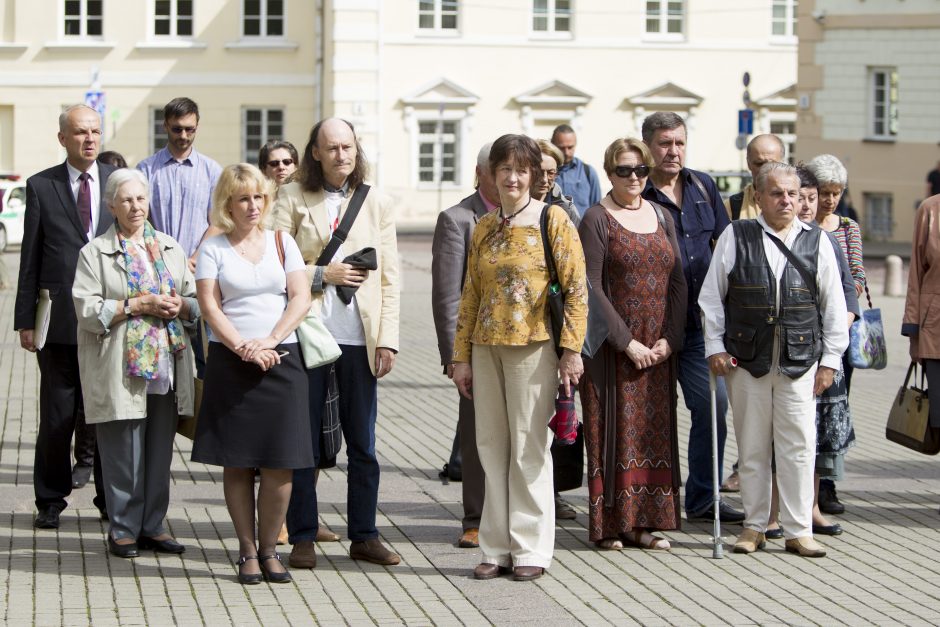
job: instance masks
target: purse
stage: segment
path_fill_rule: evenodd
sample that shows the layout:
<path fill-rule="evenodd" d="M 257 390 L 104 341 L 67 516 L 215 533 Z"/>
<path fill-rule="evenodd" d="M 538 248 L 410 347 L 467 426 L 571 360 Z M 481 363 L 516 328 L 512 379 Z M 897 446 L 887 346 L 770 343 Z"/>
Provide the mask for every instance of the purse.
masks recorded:
<path fill-rule="evenodd" d="M 573 444 L 565 444 L 556 439 L 552 444 L 550 449 L 552 458 L 554 491 L 561 492 L 579 488 L 582 484 L 584 471 L 584 448 L 583 425 L 577 424 L 577 437 Z"/>
<path fill-rule="evenodd" d="M 560 358 L 562 353 L 560 341 L 564 318 L 564 298 L 558 278 L 547 230 L 547 218 L 548 204 L 543 209 L 540 218 L 540 230 L 549 278 L 547 303 L 549 309 L 551 332 L 556 353 Z M 588 293 L 588 313 L 585 337 L 581 352 L 582 356 L 589 358 L 593 357 L 606 340 L 609 334 L 609 328 L 600 306 L 599 299 L 590 283 L 586 281 Z"/>
<path fill-rule="evenodd" d="M 299 345 L 306 369 L 311 369 L 332 363 L 340 357 L 341 350 L 332 335 L 326 328 L 318 315 L 309 312 L 300 323 L 296 330 Z M 275 231 L 276 248 L 282 268 L 285 262 L 282 231 Z"/>
<path fill-rule="evenodd" d="M 913 373 L 916 385 L 917 361 L 912 361 L 904 381 L 891 407 L 886 428 L 886 438 L 891 441 L 917 452 L 929 455 L 934 455 L 940 452 L 940 427 L 930 427 L 929 422 L 929 403 L 928 392 L 924 384 L 924 373 L 922 369 L 920 388 L 910 384 Z"/>
<path fill-rule="evenodd" d="M 339 394 L 335 371 L 335 366 L 331 366 L 328 375 L 327 395 L 322 416 L 320 445 L 321 461 L 335 459 L 341 449 L 343 440 L 339 412 Z"/>
<path fill-rule="evenodd" d="M 854 321 L 850 329 L 850 341 L 848 351 L 848 360 L 850 365 L 858 369 L 884 369 L 887 364 L 887 353 L 885 336 L 880 309 L 873 308 L 868 286 L 866 282 L 865 289 L 869 308 L 861 313 L 861 317 Z"/>
<path fill-rule="evenodd" d="M 203 396 L 204 380 L 194 376 L 193 416 L 179 416 L 176 429 L 177 433 L 191 440 L 195 439 L 196 430 Z M 208 329 L 203 318 L 198 321 L 202 331 L 200 335 L 202 344 L 203 355 L 208 355 Z"/>

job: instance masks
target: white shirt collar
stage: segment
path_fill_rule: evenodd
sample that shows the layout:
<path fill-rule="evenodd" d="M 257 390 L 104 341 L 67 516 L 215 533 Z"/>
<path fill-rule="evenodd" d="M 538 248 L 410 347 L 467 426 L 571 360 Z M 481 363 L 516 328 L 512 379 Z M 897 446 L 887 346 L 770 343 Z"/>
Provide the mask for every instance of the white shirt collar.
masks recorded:
<path fill-rule="evenodd" d="M 761 213 L 756 219 L 765 231 L 774 235 L 776 230 L 769 226 Z M 797 226 L 799 230 L 811 230 L 813 227 L 801 221 L 795 217 L 794 221 L 792 226 Z"/>
<path fill-rule="evenodd" d="M 66 165 L 69 177 L 70 183 L 76 184 L 82 172 L 66 161 Z M 91 175 L 91 180 L 95 182 L 99 181 L 98 161 L 94 161 L 87 171 Z"/>

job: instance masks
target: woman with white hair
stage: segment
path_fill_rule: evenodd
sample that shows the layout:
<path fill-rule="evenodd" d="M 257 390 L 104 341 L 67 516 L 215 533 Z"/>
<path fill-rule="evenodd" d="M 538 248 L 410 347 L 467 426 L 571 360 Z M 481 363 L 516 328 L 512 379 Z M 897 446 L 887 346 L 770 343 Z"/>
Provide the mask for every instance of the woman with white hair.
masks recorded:
<path fill-rule="evenodd" d="M 148 183 L 142 172 L 120 168 L 110 175 L 103 196 L 116 221 L 106 232 L 82 247 L 72 293 L 78 320 L 78 358 L 87 424 L 95 424 L 110 526 L 107 542 L 112 555 L 131 559 L 145 549 L 178 554 L 186 550 L 168 534 L 164 522 L 169 502 L 170 466 L 178 416 L 193 414 L 194 358 L 186 328 L 200 316 L 193 276 L 188 269 L 186 253 L 172 237 L 154 230 L 147 220 L 149 209 Z"/>

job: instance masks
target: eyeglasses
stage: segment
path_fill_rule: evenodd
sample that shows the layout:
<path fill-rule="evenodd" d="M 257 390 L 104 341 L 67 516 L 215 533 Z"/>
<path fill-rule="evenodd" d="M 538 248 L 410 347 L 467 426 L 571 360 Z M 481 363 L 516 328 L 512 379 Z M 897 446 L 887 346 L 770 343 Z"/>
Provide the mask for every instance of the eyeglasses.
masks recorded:
<path fill-rule="evenodd" d="M 282 164 L 285 166 L 291 166 L 295 161 L 291 158 L 287 158 L 280 160 L 273 160 L 267 161 L 266 165 L 271 168 L 275 168 Z"/>
<path fill-rule="evenodd" d="M 555 178 L 557 175 L 558 171 L 555 169 L 552 169 L 548 170 L 543 170 L 544 173 L 550 178 Z"/>
<path fill-rule="evenodd" d="M 637 178 L 643 178 L 649 175 L 650 169 L 648 165 L 628 166 L 619 165 L 614 168 L 614 172 L 617 177 L 624 178 L 629 178 L 632 174 L 636 174 Z"/>
<path fill-rule="evenodd" d="M 169 129 L 174 135 L 179 135 L 185 132 L 189 134 L 194 134 L 198 128 L 195 126 L 173 126 Z"/>

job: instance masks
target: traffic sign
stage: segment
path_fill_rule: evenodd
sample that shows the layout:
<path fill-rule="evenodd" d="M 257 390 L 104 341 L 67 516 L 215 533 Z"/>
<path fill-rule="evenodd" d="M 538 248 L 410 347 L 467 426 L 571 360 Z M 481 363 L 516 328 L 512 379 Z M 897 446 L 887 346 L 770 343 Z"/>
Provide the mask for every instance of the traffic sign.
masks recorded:
<path fill-rule="evenodd" d="M 87 91 L 85 94 L 84 104 L 97 111 L 102 118 L 104 119 L 106 108 L 106 103 L 105 92 L 101 91 L 96 91 Z"/>
<path fill-rule="evenodd" d="M 735 147 L 739 150 L 744 150 L 747 145 L 747 135 L 743 134 L 736 135 L 735 143 Z"/>
<path fill-rule="evenodd" d="M 747 109 L 742 109 L 738 111 L 738 134 L 751 135 L 753 132 L 754 110 L 749 108 Z"/>

